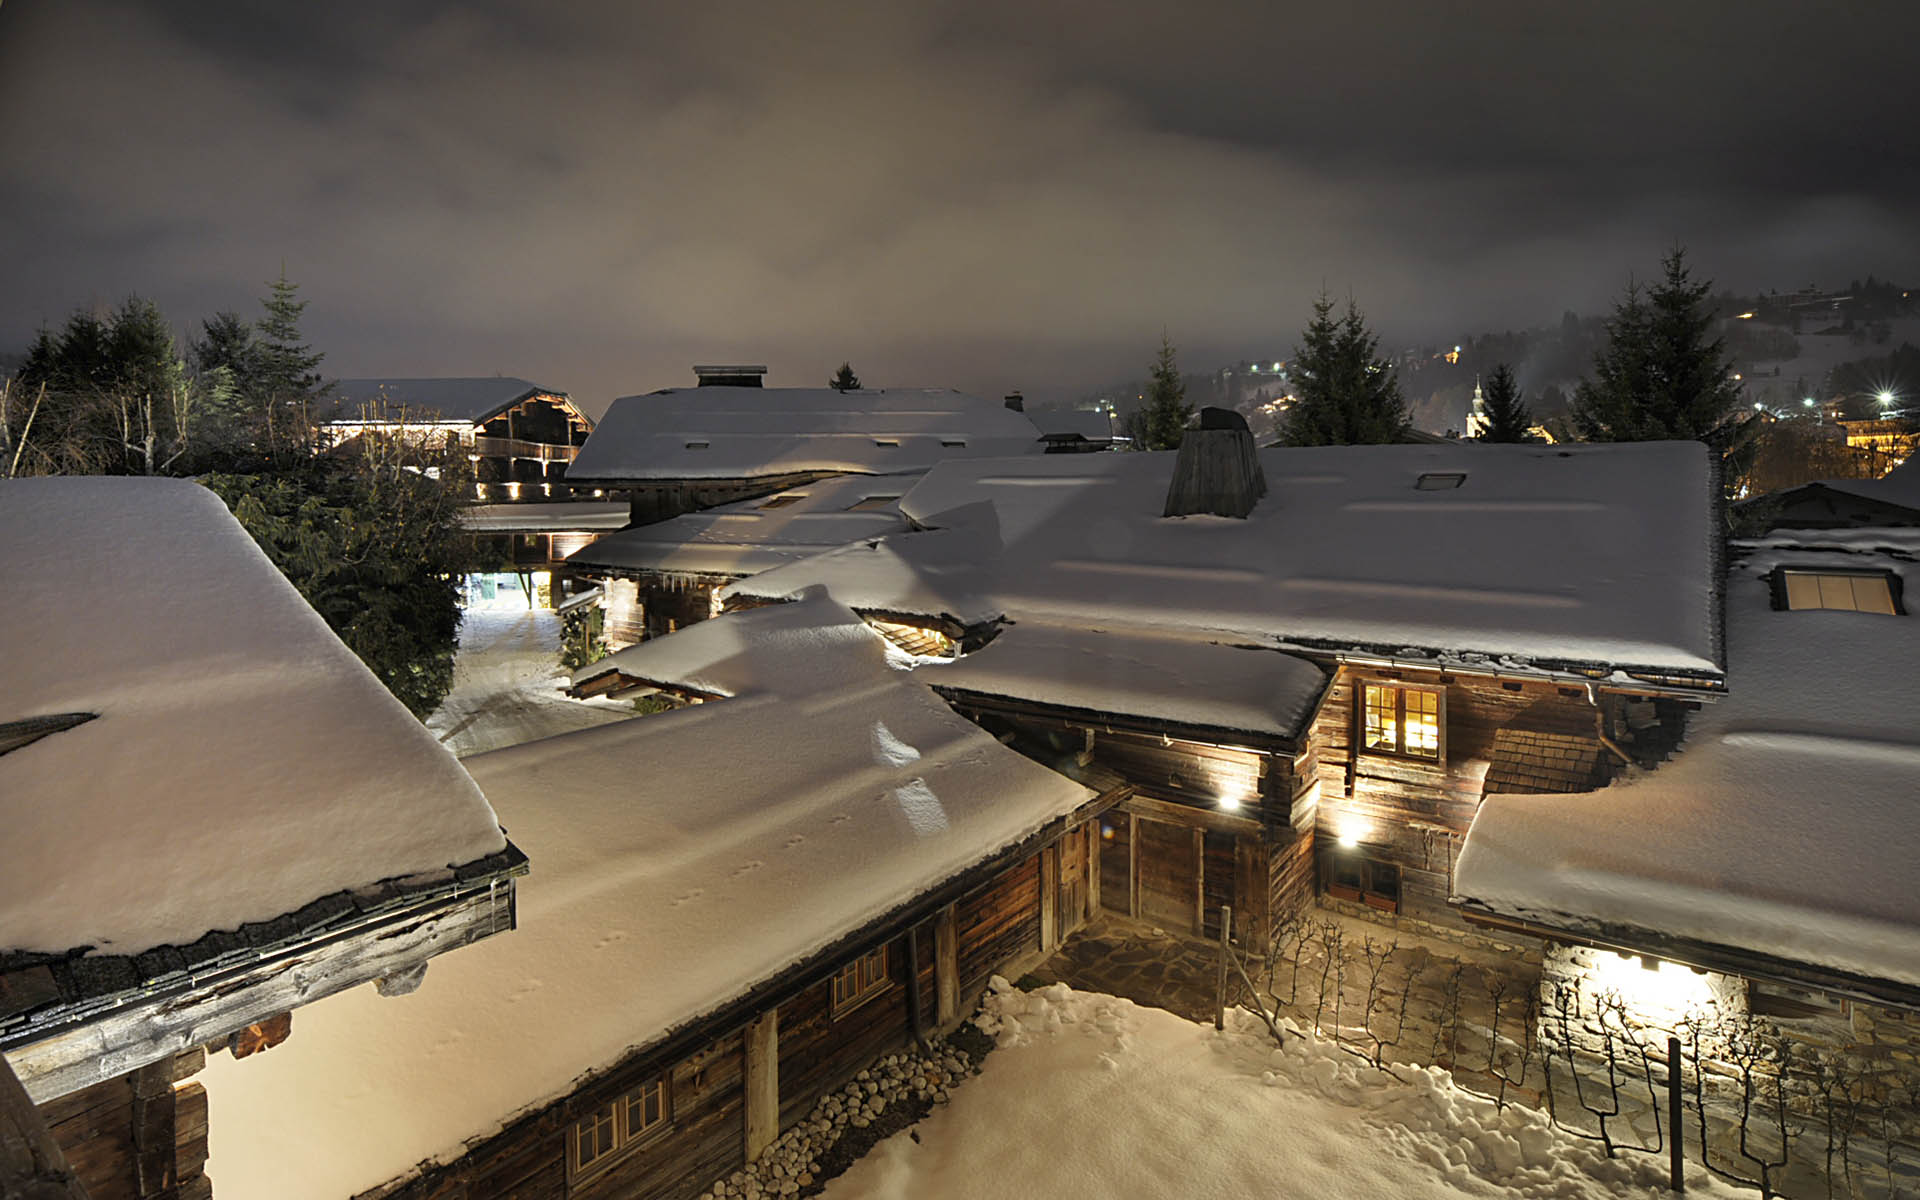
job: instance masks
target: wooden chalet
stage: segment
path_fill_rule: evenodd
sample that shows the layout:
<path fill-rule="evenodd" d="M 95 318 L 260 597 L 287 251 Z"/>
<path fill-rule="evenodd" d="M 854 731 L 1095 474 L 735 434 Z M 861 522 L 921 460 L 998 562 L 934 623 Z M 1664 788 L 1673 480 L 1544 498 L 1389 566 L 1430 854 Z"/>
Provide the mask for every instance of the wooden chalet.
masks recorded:
<path fill-rule="evenodd" d="M 1736 519 L 1746 533 L 1782 529 L 1836 529 L 1861 527 L 1920 526 L 1920 459 L 1911 458 L 1879 480 L 1822 480 L 1750 498 L 1735 506 Z"/>
<path fill-rule="evenodd" d="M 200 1073 L 211 1054 L 246 1059 L 289 1040 L 295 1009 L 366 982 L 384 998 L 412 992 L 438 955 L 513 928 L 516 878 L 527 869 L 472 780 L 332 633 L 212 494 L 189 481 L 109 478 L 0 480 L 0 560 L 5 561 L 7 686 L 0 699 L 0 1111 L 0 1141 L 37 1126 L 93 1200 L 206 1197 L 210 1117 Z M 0 1194 L 33 1194 L 11 1149 L 0 1155 Z M 59 1172 L 48 1149 L 34 1170 Z"/>
<path fill-rule="evenodd" d="M 463 447 L 474 463 L 477 499 L 486 503 L 564 499 L 576 492 L 564 482 L 567 469 L 594 428 L 594 422 L 563 392 L 552 391 L 523 379 L 499 376 L 467 378 L 351 379 L 337 381 L 314 418 L 333 445 L 370 434 L 429 440 Z"/>
<path fill-rule="evenodd" d="M 1374 918 L 1464 929 L 1450 898 L 1459 846 L 1488 794 L 1589 791 L 1621 773 L 1655 767 L 1679 741 L 1690 713 L 1720 696 L 1717 486 L 1703 450 L 1688 443 L 1608 447 L 1395 446 L 1252 451 L 1250 436 L 1224 413 L 1214 427 L 1191 431 L 1180 453 L 943 464 L 902 500 L 903 512 L 923 529 L 844 549 L 732 584 L 722 598 L 743 607 L 819 586 L 870 618 L 961 632 L 959 662 L 925 674 L 963 709 L 1047 761 L 1063 754 L 1114 772 L 1136 788 L 1126 813 L 1103 832 L 1103 903 L 1173 928 L 1207 931 L 1220 903 L 1232 901 L 1253 937 L 1310 897 Z M 1282 662 L 1308 668 L 1317 682 L 1295 725 L 1260 727 L 1204 714 L 1235 694 L 1284 695 Z M 1144 664 L 1126 686 L 1080 686 L 1130 660 Z M 1273 677 L 1262 686 L 1243 664 L 1258 660 Z M 1253 786 L 1241 794 L 1212 780 L 1238 778 Z"/>
<path fill-rule="evenodd" d="M 695 367 L 699 385 L 616 399 L 565 475 L 568 483 L 625 496 L 631 501 L 633 524 L 644 525 L 714 505 L 765 496 L 843 474 L 892 475 L 923 471 L 941 460 L 1037 453 L 1039 432 L 1021 412 L 948 389 L 898 389 L 764 388 L 765 366 Z"/>
<path fill-rule="evenodd" d="M 543 593 L 548 606 L 558 608 L 573 594 L 591 587 L 571 572 L 566 561 L 572 555 L 625 527 L 629 511 L 624 503 L 572 500 L 557 502 L 530 502 L 470 505 L 461 512 L 461 522 L 480 542 L 480 565 L 496 568 L 476 575 L 509 573 L 517 577 L 518 590 L 537 607 Z M 484 581 L 470 575 L 466 582 L 470 603 Z"/>
<path fill-rule="evenodd" d="M 898 655 L 847 609 L 820 596 L 707 622 L 626 652 L 636 673 L 712 697 L 712 702 L 470 758 L 467 763 L 541 867 L 521 891 L 521 932 L 461 955 L 415 994 L 424 1016 L 412 1030 L 385 1027 L 365 996 L 335 997 L 307 1039 L 295 1039 L 252 1072 L 225 1068 L 209 1082 L 217 1100 L 256 1117 L 213 1147 L 224 1187 L 231 1178 L 243 1194 L 272 1183 L 280 1196 L 481 1197 L 693 1196 L 761 1153 L 820 1100 L 883 1054 L 952 1028 L 970 1013 L 992 974 L 1023 971 L 1087 918 L 1093 829 L 1126 788 L 1095 792 L 1009 751 L 888 660 Z M 353 1078 L 370 1098 L 357 1106 L 313 1104 L 316 1083 Z M 300 1112 L 298 1137 L 283 1135 L 285 1111 Z"/>
<path fill-rule="evenodd" d="M 607 646 L 615 651 L 708 618 L 719 611 L 718 591 L 736 580 L 843 545 L 904 531 L 909 525 L 898 509 L 898 499 L 918 481 L 918 474 L 901 475 L 848 475 L 821 479 L 750 500 L 736 502 L 605 535 L 569 554 L 567 573 L 601 587 Z"/>

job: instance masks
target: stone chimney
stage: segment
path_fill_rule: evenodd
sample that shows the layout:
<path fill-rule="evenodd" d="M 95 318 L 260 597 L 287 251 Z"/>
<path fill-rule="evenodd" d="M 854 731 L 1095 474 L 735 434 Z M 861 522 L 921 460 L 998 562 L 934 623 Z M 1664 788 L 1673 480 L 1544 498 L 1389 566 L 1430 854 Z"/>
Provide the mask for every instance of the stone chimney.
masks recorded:
<path fill-rule="evenodd" d="M 716 386 L 749 387 L 759 388 L 768 369 L 765 365 L 695 365 L 693 369 L 700 387 Z"/>
<path fill-rule="evenodd" d="M 1021 392 L 1017 390 L 1009 393 L 1004 397 L 1004 405 L 1008 410 L 1024 413 L 1024 398 Z"/>
<path fill-rule="evenodd" d="M 1178 452 L 1162 515 L 1171 517 L 1203 513 L 1244 519 L 1267 490 L 1253 437 L 1243 416 L 1230 409 L 1207 407 L 1201 410 L 1199 428 L 1186 431 Z"/>

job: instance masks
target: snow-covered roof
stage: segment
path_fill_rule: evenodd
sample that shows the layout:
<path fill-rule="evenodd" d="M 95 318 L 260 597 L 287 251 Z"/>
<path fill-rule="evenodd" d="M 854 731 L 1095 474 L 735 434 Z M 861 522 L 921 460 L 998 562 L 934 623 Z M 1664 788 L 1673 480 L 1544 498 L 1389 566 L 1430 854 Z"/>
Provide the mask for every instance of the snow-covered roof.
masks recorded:
<path fill-rule="evenodd" d="M 819 480 L 771 495 L 683 515 L 605 537 L 569 557 L 569 565 L 587 570 L 675 572 L 735 576 L 749 575 L 816 554 L 833 547 L 907 529 L 896 500 L 917 481 L 918 475 L 884 476 L 853 475 Z"/>
<path fill-rule="evenodd" d="M 1117 635 L 1100 630 L 1023 622 L 1004 630 L 987 646 L 947 663 L 923 662 L 915 676 L 934 686 L 1110 714 L 1165 720 L 1216 729 L 1292 738 L 1317 703 L 1328 679 L 1323 669 L 1305 660 L 1270 650 L 1206 643 L 1166 636 L 1146 637 Z"/>
<path fill-rule="evenodd" d="M 402 411 L 416 419 L 437 417 L 443 420 L 479 424 L 533 395 L 551 396 L 566 401 L 567 396 L 524 379 L 498 376 L 459 378 L 377 378 L 337 380 L 331 384 L 326 396 L 332 407 L 315 415 L 319 420 L 357 421 L 369 406 L 387 413 Z"/>
<path fill-rule="evenodd" d="M 1920 510 L 1920 456 L 1913 456 L 1877 480 L 1839 479 L 1820 481 L 1821 486 L 1882 502 Z"/>
<path fill-rule="evenodd" d="M 960 717 L 908 673 L 890 668 L 882 640 L 846 609 L 817 596 L 799 606 L 815 633 L 791 611 L 766 610 L 723 616 L 657 642 L 732 628 L 744 654 L 775 662 L 792 651 L 808 662 L 818 638 L 832 643 L 825 674 L 773 669 L 738 697 L 515 747 L 466 760 L 537 867 L 519 886 L 518 930 L 434 962 L 418 992 L 396 1003 L 359 988 L 302 1009 L 297 1037 L 248 1062 L 211 1061 L 204 1075 L 211 1101 L 212 1154 L 233 1194 L 328 1198 L 355 1194 L 498 1128 L 515 1113 L 569 1091 L 579 1076 L 694 1020 L 1076 808 L 1091 793 L 1008 749 Z"/>
<path fill-rule="evenodd" d="M 1737 546 L 1727 588 L 1728 697 L 1694 717 L 1681 752 L 1657 771 L 1587 795 L 1489 795 L 1477 816 L 1458 864 L 1455 894 L 1497 912 L 1576 930 L 1646 931 L 1920 986 L 1920 890 L 1914 886 L 1920 839 L 1914 801 L 1920 772 L 1920 617 L 1835 611 L 1775 611 L 1768 577 L 1777 566 L 1895 570 L 1911 590 L 1920 584 L 1920 529 L 1794 531 Z"/>
<path fill-rule="evenodd" d="M 1716 501 L 1708 451 L 1694 442 L 1559 446 L 1362 446 L 1263 450 L 1259 458 L 1270 490 L 1246 519 L 1161 516 L 1174 453 L 1067 456 L 945 463 L 931 471 L 901 502 L 909 519 L 939 532 L 911 532 L 842 549 L 730 585 L 728 596 L 779 598 L 818 583 L 857 610 L 979 621 L 998 617 L 1201 635 L 1229 641 L 1518 667 L 1554 664 L 1709 677 L 1719 675 L 1715 557 Z"/>
<path fill-rule="evenodd" d="M 825 600 L 822 591 L 799 603 L 768 607 L 729 617 L 699 622 L 668 636 L 644 641 L 577 670 L 572 678 L 576 686 L 615 670 L 632 678 L 723 697 L 764 692 L 793 696 L 826 687 L 852 684 L 869 677 L 881 666 L 908 667 L 909 659 L 859 619 L 841 620 L 842 609 Z"/>
<path fill-rule="evenodd" d="M 616 399 L 567 471 L 569 480 L 610 483 L 686 479 L 740 479 L 804 472 L 887 474 L 922 471 L 942 460 L 1039 453 L 1038 431 L 1024 415 L 964 393 L 946 389 L 832 390 L 716 386 L 676 389 Z"/>
<path fill-rule="evenodd" d="M 98 717 L 0 756 L 0 950 L 64 951 L 83 946 L 121 956 L 280 916 L 339 890 L 479 860 L 505 847 L 494 813 L 471 778 L 344 645 L 275 568 L 214 494 L 188 481 L 116 478 L 51 478 L 0 482 L 0 610 L 7 614 L 0 640 L 0 724 L 68 712 Z"/>
<path fill-rule="evenodd" d="M 477 533 L 508 532 L 583 532 L 623 529 L 630 520 L 630 505 L 624 502 L 573 501 L 484 504 L 470 505 L 460 512 L 462 527 Z"/>

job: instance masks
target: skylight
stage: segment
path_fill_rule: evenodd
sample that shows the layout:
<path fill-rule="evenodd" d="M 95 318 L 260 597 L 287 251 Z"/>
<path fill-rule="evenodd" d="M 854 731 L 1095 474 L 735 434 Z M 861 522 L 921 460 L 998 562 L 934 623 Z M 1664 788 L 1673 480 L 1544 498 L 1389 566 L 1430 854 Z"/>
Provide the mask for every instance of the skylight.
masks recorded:
<path fill-rule="evenodd" d="M 709 448 L 710 443 L 705 440 L 697 440 L 685 442 L 685 448 L 689 450 L 703 450 Z"/>
<path fill-rule="evenodd" d="M 1463 484 L 1466 477 L 1466 472 L 1430 472 L 1419 474 L 1415 485 L 1417 490 L 1445 490 L 1459 488 Z"/>
<path fill-rule="evenodd" d="M 1823 609 L 1896 615 L 1901 611 L 1896 604 L 1891 574 L 1887 572 L 1812 571 L 1781 567 L 1778 572 L 1776 596 L 1782 601 L 1779 606 L 1789 610 Z"/>
<path fill-rule="evenodd" d="M 876 447 L 885 448 L 897 448 L 900 444 L 897 439 L 886 439 L 876 438 L 872 440 Z"/>
<path fill-rule="evenodd" d="M 848 507 L 847 511 L 871 511 L 883 509 L 898 501 L 902 497 L 896 495 L 875 495 L 865 497 Z"/>
<path fill-rule="evenodd" d="M 786 494 L 775 496 L 758 505 L 758 509 L 775 509 L 785 507 L 799 502 L 805 498 L 805 494 Z"/>

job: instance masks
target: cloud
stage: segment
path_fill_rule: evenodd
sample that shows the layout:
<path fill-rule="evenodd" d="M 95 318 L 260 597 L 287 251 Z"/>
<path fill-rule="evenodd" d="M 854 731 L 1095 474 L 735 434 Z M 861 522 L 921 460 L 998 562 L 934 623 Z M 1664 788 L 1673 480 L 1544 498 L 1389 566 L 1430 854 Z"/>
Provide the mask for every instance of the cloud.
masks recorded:
<path fill-rule="evenodd" d="M 1568 31 L 1529 19 L 1481 38 L 1414 9 L 1372 28 L 1355 15 L 1276 19 L 1254 5 L 1193 19 L 1091 6 L 718 3 L 693 6 L 384 5 L 358 23 L 327 9 L 267 19 L 250 6 L 71 3 L 0 18 L 0 250 L 16 277 L 0 307 L 0 337 L 18 340 L 77 301 L 157 294 L 177 319 L 250 302 L 283 261 L 310 301 L 307 330 L 337 373 L 515 373 L 600 399 L 687 381 L 686 364 L 711 357 L 769 360 L 777 383 L 811 383 L 849 356 L 870 382 L 1067 388 L 1137 371 L 1165 327 L 1189 357 L 1290 347 L 1314 293 L 1350 291 L 1391 336 L 1438 338 L 1595 307 L 1676 238 L 1731 284 L 1785 286 L 1816 270 L 1894 273 L 1920 266 L 1914 231 L 1884 198 L 1833 177 L 1759 197 L 1744 190 L 1757 133 L 1696 154 L 1701 169 L 1685 175 L 1659 120 L 1658 87 L 1695 60 L 1708 64 L 1696 89 L 1749 87 L 1752 65 L 1590 28 L 1592 54 L 1565 59 Z M 1686 110 L 1667 119 L 1686 136 L 1713 137 L 1727 115 Z M 1620 125 L 1593 125 L 1609 106 L 1553 87 L 1613 89 Z M 1654 33 L 1692 39 L 1702 24 L 1674 17 Z"/>

